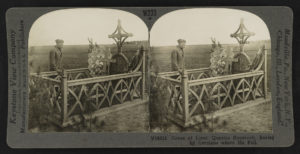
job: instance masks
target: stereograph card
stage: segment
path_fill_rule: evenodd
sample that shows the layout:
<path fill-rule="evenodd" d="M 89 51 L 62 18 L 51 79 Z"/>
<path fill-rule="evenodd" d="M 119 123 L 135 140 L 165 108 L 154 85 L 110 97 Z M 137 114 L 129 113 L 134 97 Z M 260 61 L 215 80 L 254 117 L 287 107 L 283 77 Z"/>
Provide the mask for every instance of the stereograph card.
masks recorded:
<path fill-rule="evenodd" d="M 293 13 L 289 7 L 281 6 L 236 6 L 234 7 L 100 7 L 78 8 L 46 7 L 30 7 L 10 8 L 6 13 L 8 60 L 8 110 L 7 143 L 12 148 L 81 148 L 114 147 L 286 147 L 294 144 L 294 132 L 292 90 L 292 55 Z"/>

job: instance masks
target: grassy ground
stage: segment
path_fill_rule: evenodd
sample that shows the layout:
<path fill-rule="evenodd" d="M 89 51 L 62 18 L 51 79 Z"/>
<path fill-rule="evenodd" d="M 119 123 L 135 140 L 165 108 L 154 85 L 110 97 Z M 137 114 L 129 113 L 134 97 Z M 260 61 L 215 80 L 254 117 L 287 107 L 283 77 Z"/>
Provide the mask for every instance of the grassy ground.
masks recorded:
<path fill-rule="evenodd" d="M 100 117 L 97 119 L 97 123 L 102 123 L 101 127 L 98 127 L 100 128 L 95 130 L 98 132 L 112 132 L 112 130 L 116 132 L 148 132 L 149 128 L 149 117 L 148 104 L 144 104 L 136 106 L 135 106 L 131 108 L 127 108 L 107 115 L 104 117 Z"/>
<path fill-rule="evenodd" d="M 249 108 L 234 112 L 231 113 L 221 117 L 219 117 L 217 121 L 214 121 L 214 124 L 208 123 L 209 127 L 205 127 L 202 125 L 184 129 L 176 125 L 170 125 L 168 129 L 168 132 L 197 132 L 208 133 L 208 132 L 223 133 L 272 133 L 272 105 L 270 102 L 266 102 Z"/>
<path fill-rule="evenodd" d="M 75 126 L 71 127 L 61 128 L 51 123 L 48 123 L 46 127 L 42 128 L 38 127 L 31 129 L 28 131 L 35 132 L 89 132 L 148 132 L 149 128 L 149 116 L 148 105 L 147 103 L 139 105 L 130 108 L 126 108 L 100 117 L 95 118 L 91 124 L 90 126 L 90 123 L 85 124 L 85 126 L 79 125 L 81 126 Z"/>
<path fill-rule="evenodd" d="M 207 128 L 200 125 L 195 127 L 185 128 L 185 129 L 170 122 L 166 131 L 171 133 L 178 132 L 197 132 L 208 133 L 212 131 L 220 133 L 260 133 L 272 133 L 272 106 L 270 102 L 266 102 L 268 103 L 263 103 L 244 110 L 238 111 L 231 113 L 219 118 L 218 122 L 214 122 L 214 127 L 211 131 Z M 79 130 L 82 132 L 88 131 L 97 132 L 149 132 L 149 117 L 148 104 L 144 104 L 114 112 L 113 114 L 109 114 L 103 117 L 98 117 L 92 125 L 90 131 L 86 128 L 80 128 Z M 54 132 L 58 131 L 69 132 L 78 131 L 78 128 L 69 128 L 61 129 L 53 125 L 48 126 L 46 131 L 54 131 Z M 35 128 L 30 131 L 35 132 L 39 132 L 38 128 Z M 158 132 L 162 132 L 155 129 L 151 131 Z"/>
<path fill-rule="evenodd" d="M 251 108 L 233 113 L 220 118 L 220 121 L 225 120 L 228 122 L 226 126 L 215 130 L 217 132 L 245 132 L 250 133 L 248 132 L 253 132 L 257 133 L 258 132 L 271 133 L 272 131 L 272 103 L 268 102 L 253 107 Z"/>
<path fill-rule="evenodd" d="M 224 133 L 263 133 L 272 133 L 272 106 L 270 102 L 266 102 L 253 107 L 231 113 L 219 118 L 218 122 L 215 122 L 214 125 L 213 132 Z M 100 132 L 148 132 L 149 128 L 149 117 L 148 104 L 142 104 L 131 108 L 127 108 L 123 110 L 117 111 L 112 114 L 109 114 L 103 117 L 98 117 L 95 122 L 91 127 L 93 129 L 89 130 L 86 128 L 80 128 L 79 130 L 85 132 L 85 131 Z M 169 123 L 167 130 L 167 132 L 198 132 L 207 133 L 212 131 L 205 127 L 199 126 L 188 128 L 185 129 L 179 126 L 172 123 Z M 78 131 L 77 128 L 69 128 L 61 129 L 53 125 L 48 126 L 46 131 L 60 131 L 69 132 Z M 38 128 L 35 128 L 30 131 L 35 132 L 39 132 Z M 154 130 L 154 132 L 159 132 L 161 131 Z M 221 123 L 222 127 L 219 127 Z M 225 123 L 225 125 L 222 124 Z"/>

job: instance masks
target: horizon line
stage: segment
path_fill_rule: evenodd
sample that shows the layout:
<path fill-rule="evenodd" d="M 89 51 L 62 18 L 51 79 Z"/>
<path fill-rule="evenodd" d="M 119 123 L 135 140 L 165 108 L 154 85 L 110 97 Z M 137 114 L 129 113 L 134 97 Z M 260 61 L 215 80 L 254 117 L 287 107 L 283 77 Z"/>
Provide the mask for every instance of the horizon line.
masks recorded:
<path fill-rule="evenodd" d="M 150 47 L 156 47 L 171 46 L 175 46 L 178 44 L 170 44 L 168 45 L 150 45 Z M 55 44 L 51 45 L 32 45 L 27 47 L 36 47 L 51 46 L 55 46 Z M 90 45 L 87 43 L 85 44 L 64 44 L 64 46 L 69 46 L 84 45 Z M 186 44 L 186 46 L 193 45 L 207 45 L 212 43 L 199 43 L 197 44 Z M 263 39 L 265 40 L 260 40 L 248 41 L 251 42 L 266 41 L 270 41 L 270 39 Z M 235 44 L 239 44 L 237 43 L 221 43 L 222 45 Z M 139 41 L 128 41 L 131 42 L 141 42 L 143 41 L 148 42 L 148 40 L 141 40 Z M 100 45 L 115 45 L 115 43 L 111 43 L 109 44 L 97 44 Z"/>

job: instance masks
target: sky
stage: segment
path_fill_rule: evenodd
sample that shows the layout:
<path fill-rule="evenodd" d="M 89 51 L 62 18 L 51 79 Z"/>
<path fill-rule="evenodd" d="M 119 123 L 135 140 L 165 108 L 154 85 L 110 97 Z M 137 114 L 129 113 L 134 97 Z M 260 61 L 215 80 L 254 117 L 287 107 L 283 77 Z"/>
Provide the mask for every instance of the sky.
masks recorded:
<path fill-rule="evenodd" d="M 70 45 L 89 44 L 88 39 L 90 37 L 99 44 L 109 44 L 114 43 L 113 39 L 107 37 L 109 34 L 113 33 L 117 26 L 118 19 L 120 19 L 123 29 L 129 33 L 133 33 L 133 37 L 129 37 L 126 41 L 143 40 L 148 40 L 148 30 L 146 26 L 142 20 L 135 15 L 132 14 L 125 11 L 108 9 L 89 8 L 85 9 L 81 8 L 79 9 L 66 9 L 54 11 L 46 14 L 42 16 L 36 20 L 31 28 L 29 35 L 29 46 L 33 46 L 54 45 L 56 39 L 63 39 L 66 45 Z"/>
<path fill-rule="evenodd" d="M 88 38 L 91 38 L 99 44 L 109 44 L 114 43 L 113 39 L 107 37 L 116 29 L 118 19 L 120 19 L 123 27 L 127 32 L 133 33 L 133 37 L 129 37 L 126 41 L 143 40 L 148 40 L 148 29 L 142 20 L 136 16 L 125 11 L 109 9 L 95 8 L 80 8 L 78 9 L 66 9 L 54 11 L 46 14 L 37 19 L 31 28 L 29 35 L 29 46 L 33 46 L 54 45 L 56 39 L 63 39 L 66 45 L 73 45 L 88 44 Z M 186 9 L 174 11 L 166 14 L 159 18 L 154 24 L 150 32 L 150 45 L 155 46 L 176 45 L 179 38 L 185 39 L 187 41 L 187 45 L 198 44 L 211 44 L 211 37 L 215 37 L 220 42 L 224 44 L 231 43 L 238 43 L 235 39 L 229 36 L 236 31 L 242 18 L 244 19 L 244 23 L 248 30 L 255 33 L 255 35 L 249 38 L 248 41 L 262 40 L 266 40 L 270 39 L 268 28 L 262 20 L 257 16 L 249 12 L 233 9 L 211 8 L 198 8 L 194 9 Z"/>
<path fill-rule="evenodd" d="M 230 37 L 230 34 L 234 33 L 237 30 L 240 23 L 240 19 L 243 18 L 245 26 L 250 32 L 254 32 L 256 34 L 248 39 L 248 41 L 262 40 L 266 40 L 270 39 L 269 31 L 265 23 L 257 16 L 249 12 L 238 10 L 233 9 L 211 8 L 199 8 L 195 9 L 187 9 L 174 11 L 164 15 L 157 20 L 154 24 L 150 32 L 150 42 L 151 46 L 155 46 L 176 45 L 179 38 L 185 39 L 187 45 L 198 44 L 211 44 L 211 37 L 215 37 L 217 41 L 224 44 L 231 43 L 238 43 L 235 39 Z"/>

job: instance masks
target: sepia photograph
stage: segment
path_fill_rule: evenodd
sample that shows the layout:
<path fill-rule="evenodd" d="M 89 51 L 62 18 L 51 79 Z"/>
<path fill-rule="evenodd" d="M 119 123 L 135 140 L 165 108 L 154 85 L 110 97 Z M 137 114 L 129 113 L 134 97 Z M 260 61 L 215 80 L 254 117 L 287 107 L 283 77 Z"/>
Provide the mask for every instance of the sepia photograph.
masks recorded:
<path fill-rule="evenodd" d="M 145 83 L 146 61 L 145 54 L 148 47 L 148 28 L 140 18 L 133 14 L 128 12 L 114 9 L 94 9 L 64 9 L 50 12 L 39 17 L 33 24 L 30 30 L 29 37 L 28 53 L 29 83 L 29 105 L 28 128 L 29 132 L 140 132 L 148 131 L 149 126 L 148 117 L 148 97 L 145 92 Z"/>
<path fill-rule="evenodd" d="M 8 74 L 7 144 L 10 148 L 83 148 L 196 147 L 285 147 L 293 145 L 295 139 L 294 130 L 292 76 L 293 9 L 285 6 L 266 6 L 186 7 L 182 6 L 170 7 L 96 7 L 16 7 L 6 10 L 6 19 Z"/>
<path fill-rule="evenodd" d="M 250 132 L 272 133 L 272 108 L 270 86 L 270 58 L 271 45 L 269 31 L 264 21 L 254 14 L 244 11 L 232 9 L 209 8 L 175 10 L 162 16 L 153 24 L 150 33 L 144 22 L 137 16 L 125 11 L 110 9 L 63 9 L 47 13 L 36 20 L 30 29 L 28 50 L 29 86 L 29 109 L 28 128 L 29 132 L 150 132 L 156 133 L 167 132 L 246 133 Z"/>
<path fill-rule="evenodd" d="M 262 19 L 253 13 L 235 9 L 211 8 L 196 8 L 192 9 L 184 9 L 173 11 L 162 16 L 155 22 L 150 32 L 151 81 L 149 102 L 150 117 L 149 122 L 151 132 L 189 132 L 212 133 L 272 133 L 272 108 L 270 87 L 271 55 L 271 45 L 270 36 L 268 28 Z"/>

